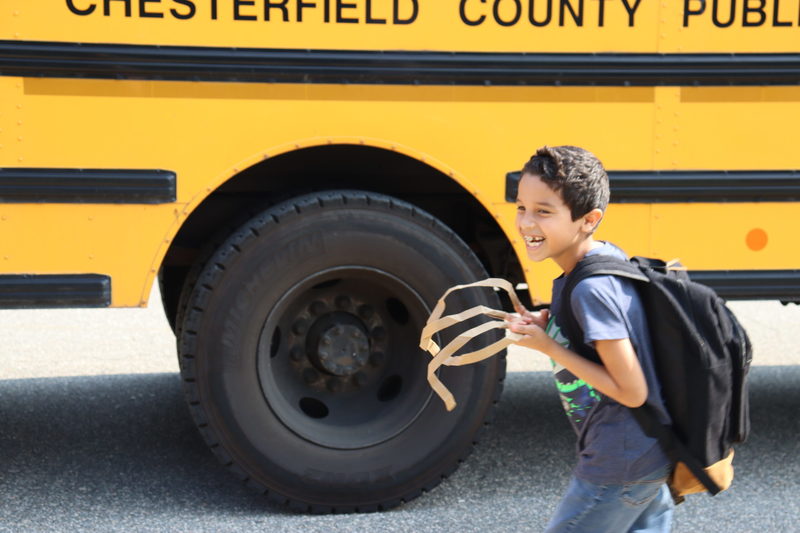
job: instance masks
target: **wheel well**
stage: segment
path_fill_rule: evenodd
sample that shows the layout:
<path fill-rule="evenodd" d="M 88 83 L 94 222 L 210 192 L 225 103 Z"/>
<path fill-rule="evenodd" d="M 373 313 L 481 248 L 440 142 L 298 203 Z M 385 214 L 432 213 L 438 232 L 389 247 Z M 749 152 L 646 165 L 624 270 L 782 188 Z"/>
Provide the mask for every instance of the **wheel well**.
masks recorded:
<path fill-rule="evenodd" d="M 358 189 L 386 194 L 402 199 L 431 213 L 458 234 L 476 254 L 490 275 L 507 279 L 516 284 L 524 279 L 518 260 L 498 224 L 476 199 L 454 180 L 441 172 L 413 158 L 393 151 L 359 145 L 326 145 L 297 150 L 265 160 L 237 174 L 213 192 L 196 208 L 183 225 L 171 244 L 159 273 L 162 298 L 168 319 L 174 328 L 174 319 L 182 286 L 192 264 L 200 260 L 205 249 L 215 247 L 249 218 L 269 206 L 300 194 L 331 189 Z"/>

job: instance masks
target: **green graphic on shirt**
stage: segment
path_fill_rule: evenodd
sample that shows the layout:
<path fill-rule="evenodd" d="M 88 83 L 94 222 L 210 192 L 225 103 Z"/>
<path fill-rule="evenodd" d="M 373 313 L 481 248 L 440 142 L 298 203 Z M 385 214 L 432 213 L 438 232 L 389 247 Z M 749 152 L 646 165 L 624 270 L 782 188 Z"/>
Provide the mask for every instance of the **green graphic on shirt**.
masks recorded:
<path fill-rule="evenodd" d="M 567 416 L 574 428 L 578 432 L 592 409 L 600 401 L 601 397 L 597 391 L 583 380 L 578 378 L 567 369 L 551 360 L 556 386 Z M 569 341 L 555 322 L 555 316 L 551 316 L 544 331 L 557 342 L 566 348 L 570 347 Z"/>

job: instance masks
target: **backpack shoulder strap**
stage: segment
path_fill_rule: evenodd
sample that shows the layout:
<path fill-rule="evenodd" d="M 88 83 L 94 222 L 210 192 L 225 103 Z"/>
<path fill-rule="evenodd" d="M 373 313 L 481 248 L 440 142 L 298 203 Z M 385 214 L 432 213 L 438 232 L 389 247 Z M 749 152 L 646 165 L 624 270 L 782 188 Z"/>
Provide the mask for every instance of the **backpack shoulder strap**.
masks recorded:
<path fill-rule="evenodd" d="M 626 260 L 603 254 L 601 255 L 593 255 L 583 258 L 567 276 L 561 297 L 561 306 L 557 319 L 560 328 L 570 342 L 570 346 L 572 350 L 593 361 L 599 362 L 599 357 L 593 349 L 585 345 L 580 327 L 572 311 L 571 304 L 571 295 L 578 283 L 589 277 L 597 275 L 612 275 L 645 282 L 649 281 L 648 277 L 634 264 Z"/>

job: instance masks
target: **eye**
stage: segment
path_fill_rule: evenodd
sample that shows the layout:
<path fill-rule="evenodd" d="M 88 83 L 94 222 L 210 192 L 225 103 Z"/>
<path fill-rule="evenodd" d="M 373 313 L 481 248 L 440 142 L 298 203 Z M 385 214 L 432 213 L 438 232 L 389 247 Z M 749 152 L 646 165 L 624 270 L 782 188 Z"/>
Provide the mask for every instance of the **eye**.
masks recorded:
<path fill-rule="evenodd" d="M 521 205 L 517 205 L 517 211 L 523 212 L 525 211 L 525 207 Z"/>
<path fill-rule="evenodd" d="M 550 211 L 544 209 L 540 209 L 536 211 L 538 212 L 536 213 L 546 215 L 550 214 Z"/>

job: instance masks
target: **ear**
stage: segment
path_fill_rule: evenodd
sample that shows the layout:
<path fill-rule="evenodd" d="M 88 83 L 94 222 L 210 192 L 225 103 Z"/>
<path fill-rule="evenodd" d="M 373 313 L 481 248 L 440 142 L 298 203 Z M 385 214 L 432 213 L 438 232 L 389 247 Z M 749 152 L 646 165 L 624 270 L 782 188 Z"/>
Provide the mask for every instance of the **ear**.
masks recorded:
<path fill-rule="evenodd" d="M 598 208 L 595 208 L 583 216 L 583 222 L 582 227 L 583 231 L 588 233 L 592 233 L 600 222 L 603 216 L 603 211 Z"/>

